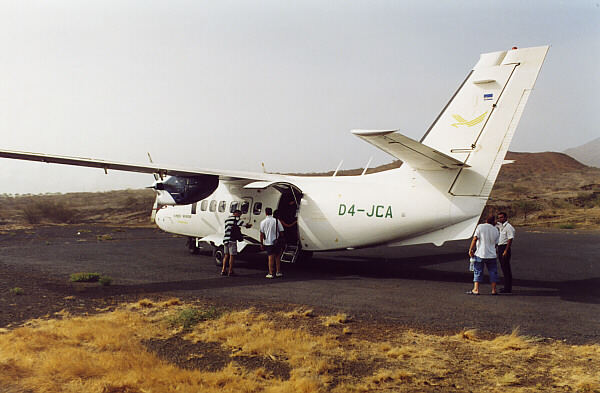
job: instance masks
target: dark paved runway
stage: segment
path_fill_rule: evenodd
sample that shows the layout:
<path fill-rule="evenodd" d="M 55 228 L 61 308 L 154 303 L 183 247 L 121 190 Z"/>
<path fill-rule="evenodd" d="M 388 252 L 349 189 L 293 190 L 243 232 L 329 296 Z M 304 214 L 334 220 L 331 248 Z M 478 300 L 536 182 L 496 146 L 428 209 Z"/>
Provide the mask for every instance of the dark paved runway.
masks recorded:
<path fill-rule="evenodd" d="M 66 284 L 68 275 L 75 272 L 97 272 L 114 278 L 114 286 L 90 288 L 92 295 L 99 296 L 134 294 L 173 294 L 186 298 L 200 297 L 245 304 L 293 303 L 315 307 L 331 312 L 345 312 L 360 318 L 372 317 L 398 323 L 445 330 L 472 328 L 495 332 L 509 332 L 518 327 L 522 334 L 563 339 L 576 343 L 600 342 L 600 233 L 569 231 L 518 231 L 513 253 L 514 294 L 489 297 L 490 285 L 485 284 L 479 297 L 464 294 L 471 288 L 472 275 L 468 270 L 468 241 L 452 242 L 440 247 L 429 245 L 398 248 L 379 247 L 373 249 L 315 254 L 311 264 L 304 266 L 284 265 L 284 278 L 271 280 L 265 279 L 266 256 L 260 254 L 240 259 L 236 269 L 240 277 L 221 277 L 209 253 L 189 255 L 185 246 L 185 239 L 149 229 L 128 229 L 123 232 L 114 232 L 110 229 L 90 227 L 91 233 L 76 233 L 85 226 L 39 228 L 31 233 L 20 231 L 0 236 L 0 268 L 45 274 L 49 279 Z M 109 233 L 115 240 L 99 242 L 95 235 Z"/>

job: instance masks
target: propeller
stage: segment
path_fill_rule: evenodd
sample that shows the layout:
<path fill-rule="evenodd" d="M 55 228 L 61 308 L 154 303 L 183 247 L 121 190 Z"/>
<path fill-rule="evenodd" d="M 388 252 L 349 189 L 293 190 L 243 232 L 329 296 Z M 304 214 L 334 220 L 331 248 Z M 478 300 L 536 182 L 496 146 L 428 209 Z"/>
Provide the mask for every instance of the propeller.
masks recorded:
<path fill-rule="evenodd" d="M 158 189 L 157 185 L 162 179 L 161 175 L 158 173 L 153 173 L 156 183 L 152 186 L 146 188 L 151 188 L 155 190 L 157 194 L 154 202 L 151 214 L 151 223 L 155 223 L 157 211 L 161 209 L 162 207 L 161 205 L 159 208 L 159 198 L 163 191 Z M 149 152 L 147 153 L 150 161 L 150 163 L 154 163 Z"/>

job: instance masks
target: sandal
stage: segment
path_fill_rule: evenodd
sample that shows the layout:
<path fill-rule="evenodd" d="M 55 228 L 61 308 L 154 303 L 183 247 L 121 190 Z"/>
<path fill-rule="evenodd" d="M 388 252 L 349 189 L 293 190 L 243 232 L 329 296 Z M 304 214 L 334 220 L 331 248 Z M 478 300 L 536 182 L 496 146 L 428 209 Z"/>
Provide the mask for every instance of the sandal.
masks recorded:
<path fill-rule="evenodd" d="M 226 276 L 227 274 L 227 272 L 225 271 L 221 271 L 221 276 Z"/>
<path fill-rule="evenodd" d="M 478 295 L 480 294 L 472 291 L 472 290 L 467 292 L 466 293 L 466 294 L 471 295 Z"/>

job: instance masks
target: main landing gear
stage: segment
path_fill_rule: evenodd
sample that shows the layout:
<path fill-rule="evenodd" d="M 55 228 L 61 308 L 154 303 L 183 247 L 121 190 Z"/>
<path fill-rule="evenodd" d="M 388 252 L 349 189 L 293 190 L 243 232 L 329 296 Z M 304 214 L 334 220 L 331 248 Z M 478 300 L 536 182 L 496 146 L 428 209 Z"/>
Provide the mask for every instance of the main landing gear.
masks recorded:
<path fill-rule="evenodd" d="M 216 266 L 221 267 L 223 266 L 224 250 L 224 246 L 219 246 L 221 247 L 214 247 L 213 250 L 213 259 L 216 265 Z"/>
<path fill-rule="evenodd" d="M 196 244 L 196 239 L 193 237 L 188 237 L 187 242 L 188 249 L 190 254 L 198 254 L 200 250 L 200 249 Z"/>

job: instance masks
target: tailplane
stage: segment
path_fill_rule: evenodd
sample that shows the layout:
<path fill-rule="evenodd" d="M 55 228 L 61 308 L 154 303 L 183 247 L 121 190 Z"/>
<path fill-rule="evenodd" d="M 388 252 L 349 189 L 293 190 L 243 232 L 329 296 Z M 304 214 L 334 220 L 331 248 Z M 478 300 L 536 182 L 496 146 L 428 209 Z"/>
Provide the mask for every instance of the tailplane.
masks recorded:
<path fill-rule="evenodd" d="M 501 167 L 530 93 L 535 83 L 549 47 L 538 47 L 483 54 L 463 85 L 423 138 L 422 143 L 464 163 L 465 167 L 461 168 L 451 185 L 449 191 L 452 195 L 488 197 Z"/>
<path fill-rule="evenodd" d="M 441 191 L 457 196 L 488 197 L 501 167 L 530 93 L 534 85 L 549 47 L 538 47 L 483 54 L 460 88 L 435 121 L 419 143 L 394 131 L 375 131 L 353 130 L 354 134 L 399 159 L 412 169 L 418 171 Z M 446 171 L 446 176 L 430 175 L 431 171 Z"/>

